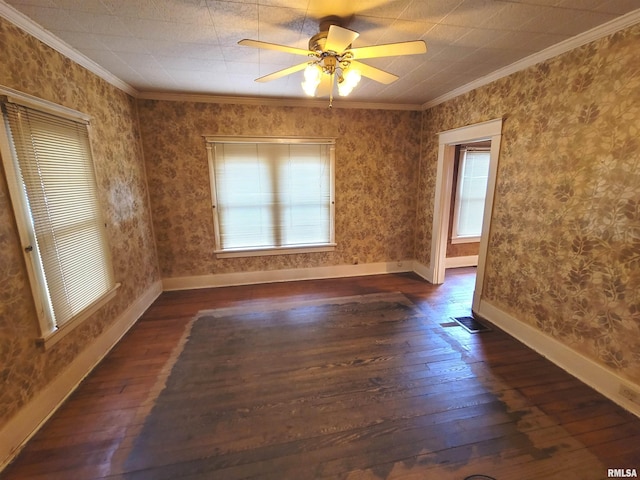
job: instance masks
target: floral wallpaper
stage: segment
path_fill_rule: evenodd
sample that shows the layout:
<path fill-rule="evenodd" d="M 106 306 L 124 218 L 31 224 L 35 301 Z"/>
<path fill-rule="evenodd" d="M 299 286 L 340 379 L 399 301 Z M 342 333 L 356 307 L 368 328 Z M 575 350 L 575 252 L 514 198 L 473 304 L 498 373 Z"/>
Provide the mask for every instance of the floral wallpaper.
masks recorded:
<path fill-rule="evenodd" d="M 608 37 L 586 45 L 441 104 L 425 112 L 420 186 L 418 190 L 417 259 L 429 264 L 431 227 L 438 144 L 437 132 L 496 118 L 504 118 L 503 131 L 483 297 L 487 301 L 636 383 L 640 385 L 640 65 L 637 60 L 640 49 L 640 25 L 636 25 Z"/>
<path fill-rule="evenodd" d="M 446 246 L 446 258 L 458 257 L 473 256 L 479 254 L 479 242 L 465 243 L 459 243 L 455 244 L 449 239 Z"/>
<path fill-rule="evenodd" d="M 139 104 L 140 121 L 148 175 L 155 232 L 157 240 L 159 260 L 163 277 L 195 276 L 208 274 L 352 264 L 397 261 L 413 258 L 415 209 L 421 116 L 420 112 L 238 105 L 141 100 Z M 203 135 L 227 135 L 336 137 L 335 224 L 337 248 L 332 252 L 224 259 L 216 259 L 213 252 L 214 238 L 207 156 Z"/>
<path fill-rule="evenodd" d="M 0 428 L 56 376 L 117 317 L 137 300 L 152 284 L 160 279 L 148 205 L 148 195 L 138 127 L 135 100 L 4 20 L 0 17 L 0 42 L 3 54 L 0 60 L 0 84 L 92 115 L 92 143 L 97 176 L 107 223 L 116 280 L 122 284 L 115 299 L 46 352 L 35 346 L 34 339 L 38 336 L 37 320 L 10 200 L 4 169 L 0 168 Z"/>

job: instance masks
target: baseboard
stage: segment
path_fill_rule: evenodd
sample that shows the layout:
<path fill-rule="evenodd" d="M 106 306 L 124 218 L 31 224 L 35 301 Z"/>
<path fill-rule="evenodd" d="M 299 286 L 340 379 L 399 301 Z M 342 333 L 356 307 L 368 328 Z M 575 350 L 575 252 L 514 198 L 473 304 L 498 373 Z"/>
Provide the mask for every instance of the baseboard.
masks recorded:
<path fill-rule="evenodd" d="M 481 301 L 478 315 L 486 319 L 548 359 L 569 373 L 633 414 L 640 417 L 640 405 L 633 402 L 620 394 L 620 390 L 622 386 L 636 392 L 640 392 L 640 385 L 635 384 L 619 376 L 612 371 L 591 359 L 581 354 L 560 342 L 485 301 Z"/>
<path fill-rule="evenodd" d="M 449 257 L 445 257 L 445 268 L 456 268 L 478 266 L 478 255 L 469 255 L 471 256 Z"/>
<path fill-rule="evenodd" d="M 87 348 L 75 358 L 67 368 L 62 372 L 32 400 L 14 416 L 9 421 L 0 431 L 0 471 L 7 466 L 25 444 L 59 407 L 81 382 L 105 356 L 142 315 L 145 311 L 162 292 L 161 282 L 156 282 L 125 311 L 117 319 L 114 323 Z"/>
<path fill-rule="evenodd" d="M 407 272 L 413 271 L 413 259 L 394 262 L 385 262 L 365 264 L 345 265 L 264 271 L 227 273 L 196 276 L 163 278 L 163 289 L 167 291 L 245 285 L 305 280 L 333 278 Z"/>
<path fill-rule="evenodd" d="M 430 283 L 433 283 L 433 278 L 431 270 L 427 266 L 414 259 L 412 267 L 414 273 L 415 273 Z"/>

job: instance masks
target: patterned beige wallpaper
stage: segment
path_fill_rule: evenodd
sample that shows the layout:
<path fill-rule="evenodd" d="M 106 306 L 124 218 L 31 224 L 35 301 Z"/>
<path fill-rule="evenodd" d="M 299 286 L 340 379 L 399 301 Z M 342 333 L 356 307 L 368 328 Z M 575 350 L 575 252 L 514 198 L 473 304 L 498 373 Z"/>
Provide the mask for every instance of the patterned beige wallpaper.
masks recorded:
<path fill-rule="evenodd" d="M 180 277 L 223 273 L 352 264 L 356 257 L 360 263 L 388 262 L 413 258 L 414 244 L 415 199 L 419 149 L 420 112 L 342 109 L 283 107 L 154 101 L 146 100 L 139 103 L 140 121 L 148 175 L 159 260 L 163 277 Z M 336 216 L 335 225 L 337 248 L 334 252 L 225 259 L 216 259 L 214 254 L 213 225 L 206 150 L 203 135 L 227 135 L 336 137 Z"/>
<path fill-rule="evenodd" d="M 424 114 L 422 174 L 418 191 L 417 258 L 425 264 L 429 263 L 431 226 L 437 155 L 437 132 L 500 117 L 505 118 L 483 296 L 486 300 L 636 383 L 640 383 L 640 62 L 640 24 L 623 31 L 517 73 L 435 107 Z"/>
<path fill-rule="evenodd" d="M 98 180 L 105 207 L 116 280 L 122 284 L 116 298 L 86 322 L 45 352 L 35 346 L 34 339 L 37 335 L 37 321 L 3 169 L 0 167 L 0 427 L 58 374 L 119 315 L 147 290 L 159 277 L 147 198 L 147 189 L 136 116 L 135 100 L 0 18 L 0 43 L 2 50 L 0 61 L 0 84 L 92 115 L 92 140 Z"/>

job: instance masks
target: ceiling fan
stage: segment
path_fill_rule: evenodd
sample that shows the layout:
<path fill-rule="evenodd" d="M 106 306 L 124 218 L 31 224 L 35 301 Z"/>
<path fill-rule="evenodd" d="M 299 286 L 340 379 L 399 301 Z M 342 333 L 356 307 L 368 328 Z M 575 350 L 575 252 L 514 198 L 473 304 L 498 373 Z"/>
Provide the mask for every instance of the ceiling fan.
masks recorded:
<path fill-rule="evenodd" d="M 337 84 L 339 96 L 347 96 L 363 76 L 384 84 L 389 84 L 397 80 L 398 76 L 358 61 L 362 59 L 425 53 L 427 49 L 424 40 L 418 40 L 352 48 L 353 41 L 358 37 L 359 33 L 340 26 L 340 17 L 327 17 L 320 22 L 320 32 L 309 39 L 309 50 L 250 39 L 239 40 L 239 45 L 284 52 L 308 57 L 307 61 L 275 72 L 256 79 L 257 82 L 268 82 L 304 70 L 303 90 L 310 96 L 330 96 L 330 106 L 332 105 L 334 84 Z"/>

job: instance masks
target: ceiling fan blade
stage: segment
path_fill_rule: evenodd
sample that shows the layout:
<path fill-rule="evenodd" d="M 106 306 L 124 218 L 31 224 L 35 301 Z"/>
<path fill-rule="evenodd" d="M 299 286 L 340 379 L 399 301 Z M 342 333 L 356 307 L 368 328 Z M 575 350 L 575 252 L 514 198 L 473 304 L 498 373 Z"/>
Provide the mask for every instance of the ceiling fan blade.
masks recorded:
<path fill-rule="evenodd" d="M 268 82 L 291 74 L 306 68 L 309 62 L 305 62 L 300 64 L 280 70 L 256 79 L 255 81 L 262 83 Z"/>
<path fill-rule="evenodd" d="M 324 48 L 325 51 L 332 51 L 338 53 L 343 53 L 359 35 L 359 33 L 336 25 L 330 25 Z"/>
<path fill-rule="evenodd" d="M 254 40 L 248 39 L 243 39 L 238 42 L 239 45 L 247 46 L 257 48 L 279 51 L 294 54 L 308 56 L 314 54 L 311 51 L 293 47 Z"/>
<path fill-rule="evenodd" d="M 334 75 L 322 74 L 321 81 L 317 88 L 315 96 L 318 97 L 327 97 L 330 95 L 333 88 L 334 79 Z"/>
<path fill-rule="evenodd" d="M 426 44 L 423 40 L 412 41 L 361 47 L 349 50 L 355 59 L 375 58 L 380 57 L 395 56 L 419 54 L 426 53 L 427 49 Z"/>
<path fill-rule="evenodd" d="M 383 84 L 389 84 L 397 80 L 399 77 L 395 75 L 382 70 L 360 62 L 355 61 L 351 61 L 350 65 L 350 69 L 358 70 L 362 75 Z"/>

